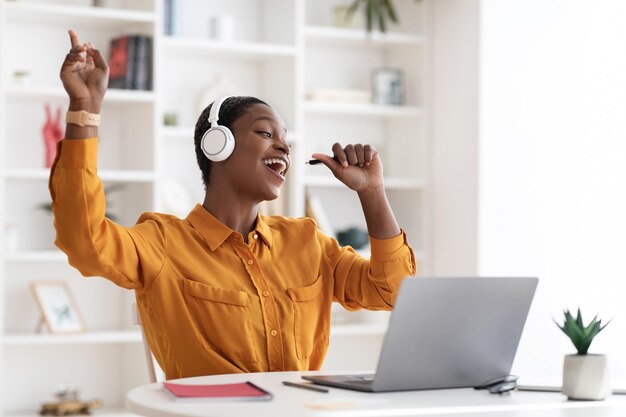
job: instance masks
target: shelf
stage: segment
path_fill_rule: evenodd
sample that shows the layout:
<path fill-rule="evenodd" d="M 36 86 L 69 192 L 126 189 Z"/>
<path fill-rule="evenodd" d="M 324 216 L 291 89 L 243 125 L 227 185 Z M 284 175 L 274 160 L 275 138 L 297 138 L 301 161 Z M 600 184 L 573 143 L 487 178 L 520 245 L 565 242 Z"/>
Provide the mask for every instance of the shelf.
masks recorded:
<path fill-rule="evenodd" d="M 191 126 L 162 126 L 162 137 L 169 139 L 194 139 L 194 134 L 195 128 Z"/>
<path fill-rule="evenodd" d="M 133 182 L 142 183 L 146 182 L 147 183 L 154 181 L 155 176 L 153 171 L 132 170 L 110 170 L 104 169 L 98 171 L 98 175 L 103 181 L 118 182 L 125 182 L 129 183 Z M 6 178 L 16 180 L 49 180 L 50 170 L 46 168 L 26 168 L 24 169 L 8 169 L 5 175 Z"/>
<path fill-rule="evenodd" d="M 114 408 L 107 409 L 107 408 L 93 410 L 92 415 L 98 417 L 137 417 L 137 415 L 126 410 L 121 408 L 118 409 Z M 40 417 L 40 414 L 36 411 L 25 411 L 21 412 L 17 412 L 6 414 L 2 414 L 6 417 Z"/>
<path fill-rule="evenodd" d="M 59 250 L 41 250 L 31 251 L 21 250 L 19 251 L 5 252 L 4 257 L 4 261 L 17 263 L 18 262 L 30 263 L 37 262 L 62 262 L 67 263 L 67 255 Z"/>
<path fill-rule="evenodd" d="M 410 190 L 420 190 L 424 188 L 424 182 L 421 180 L 402 178 L 384 178 L 385 189 Z M 346 186 L 334 177 L 328 176 L 309 176 L 304 178 L 304 183 L 306 186 L 325 187 L 337 187 L 340 188 Z"/>
<path fill-rule="evenodd" d="M 259 60 L 288 57 L 289 58 L 296 57 L 295 47 L 287 45 L 277 44 L 246 42 L 227 42 L 204 39 L 165 37 L 161 43 L 166 54 L 178 56 L 182 55 L 197 59 L 197 54 L 217 54 L 221 57 L 226 57 L 237 59 L 259 61 Z"/>
<path fill-rule="evenodd" d="M 162 126 L 162 136 L 165 140 L 170 141 L 184 141 L 186 143 L 191 140 L 192 145 L 193 141 L 195 128 L 191 126 Z M 295 141 L 296 137 L 296 133 L 288 130 L 287 137 L 287 141 L 291 143 Z"/>
<path fill-rule="evenodd" d="M 401 106 L 383 105 L 367 103 L 341 103 L 317 101 L 306 101 L 304 107 L 308 113 L 347 115 L 363 116 L 384 117 L 389 118 L 396 117 L 400 118 L 405 117 L 420 117 L 424 116 L 424 112 L 421 107 L 413 106 Z"/>
<path fill-rule="evenodd" d="M 104 331 L 102 332 L 90 332 L 79 334 L 65 335 L 35 334 L 11 334 L 3 336 L 3 342 L 4 346 L 38 346 L 61 345 L 77 345 L 100 344 L 116 344 L 139 343 L 143 342 L 139 331 Z"/>
<path fill-rule="evenodd" d="M 333 46 L 339 43 L 349 46 L 373 46 L 377 47 L 414 46 L 420 46 L 424 44 L 424 37 L 416 34 L 408 34 L 388 32 L 387 33 L 375 32 L 369 34 L 363 29 L 348 29 L 320 26 L 308 26 L 303 30 L 307 41 L 319 43 L 331 43 Z"/>
<path fill-rule="evenodd" d="M 331 323 L 331 329 L 330 333 L 331 337 L 336 336 L 355 336 L 384 335 L 388 327 L 388 323 Z"/>
<path fill-rule="evenodd" d="M 67 94 L 62 87 L 32 86 L 9 86 L 6 90 L 7 95 L 18 98 L 18 97 L 40 99 L 47 98 L 68 98 Z M 150 91 L 112 89 L 108 89 L 104 99 L 104 103 L 131 103 L 135 104 L 144 103 L 154 103 L 154 93 Z"/>
<path fill-rule="evenodd" d="M 67 25 L 71 23 L 87 24 L 91 27 L 117 27 L 124 28 L 130 23 L 146 23 L 153 24 L 155 21 L 155 13 L 151 12 L 113 8 L 103 8 L 83 6 L 77 6 L 56 4 L 30 3 L 12 3 L 4 2 L 4 8 L 8 21 L 35 23 L 41 22 Z"/>

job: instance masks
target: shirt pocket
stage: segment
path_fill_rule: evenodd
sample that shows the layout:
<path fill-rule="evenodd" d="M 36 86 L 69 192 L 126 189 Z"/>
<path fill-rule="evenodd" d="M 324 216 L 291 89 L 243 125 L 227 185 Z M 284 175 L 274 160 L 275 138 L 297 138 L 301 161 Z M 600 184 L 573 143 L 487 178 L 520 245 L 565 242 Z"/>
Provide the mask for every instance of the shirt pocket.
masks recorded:
<path fill-rule="evenodd" d="M 309 358 L 314 351 L 328 345 L 330 314 L 329 305 L 327 308 L 326 298 L 323 293 L 323 280 L 321 276 L 318 276 L 317 280 L 309 286 L 287 289 L 287 292 L 292 302 L 294 315 L 294 335 L 296 347 L 296 353 L 299 359 L 303 360 Z"/>
<path fill-rule="evenodd" d="M 195 327 L 210 347 L 227 359 L 242 359 L 254 363 L 258 362 L 252 336 L 251 325 L 251 319 L 249 309 L 250 300 L 248 294 L 244 292 L 219 288 L 189 280 L 183 280 L 183 289 L 190 314 Z"/>

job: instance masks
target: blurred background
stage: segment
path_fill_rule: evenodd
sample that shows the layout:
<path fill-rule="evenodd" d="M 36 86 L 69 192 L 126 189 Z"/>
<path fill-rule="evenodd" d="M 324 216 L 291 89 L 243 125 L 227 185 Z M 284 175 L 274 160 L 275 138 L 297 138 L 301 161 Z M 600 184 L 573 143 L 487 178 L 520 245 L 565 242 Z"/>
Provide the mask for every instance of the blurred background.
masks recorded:
<path fill-rule="evenodd" d="M 369 257 L 363 217 L 357 197 L 320 166 L 304 166 L 313 152 L 329 152 L 333 142 L 375 144 L 383 160 L 388 198 L 418 258 L 418 276 L 539 276 L 540 282 L 512 372 L 559 382 L 564 355 L 575 350 L 555 324 L 565 308 L 581 309 L 586 322 L 595 316 L 610 322 L 589 351 L 608 354 L 612 377 L 626 380 L 625 268 L 622 263 L 625 236 L 626 186 L 626 56 L 622 53 L 626 30 L 626 3 L 620 0 L 399 0 L 375 3 L 373 19 L 367 19 L 367 0 L 0 0 L 0 367 L 3 415 L 36 415 L 40 403 L 54 399 L 55 392 L 76 388 L 84 399 L 103 399 L 102 415 L 123 415 L 125 392 L 148 381 L 141 336 L 132 319 L 133 294 L 99 278 L 82 278 L 55 247 L 47 180 L 57 141 L 62 138 L 67 100 L 57 74 L 69 46 L 68 27 L 103 51 L 112 69 L 100 130 L 99 173 L 105 183 L 109 217 L 131 226 L 143 211 L 162 211 L 183 217 L 205 195 L 193 147 L 193 127 L 202 109 L 223 94 L 258 96 L 274 107 L 287 124 L 294 164 L 280 198 L 261 207 L 264 214 L 314 217 L 324 231 Z M 324 370 L 366 370 L 375 368 L 389 313 L 351 312 L 334 309 L 330 349 Z M 65 327 L 54 323 L 54 314 L 61 307 L 68 316 Z"/>

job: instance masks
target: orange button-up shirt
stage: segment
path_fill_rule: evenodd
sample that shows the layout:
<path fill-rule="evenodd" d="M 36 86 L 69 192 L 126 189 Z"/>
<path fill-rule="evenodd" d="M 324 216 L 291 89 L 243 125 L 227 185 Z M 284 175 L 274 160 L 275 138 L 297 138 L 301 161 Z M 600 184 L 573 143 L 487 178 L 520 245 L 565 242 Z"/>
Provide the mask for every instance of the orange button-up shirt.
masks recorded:
<path fill-rule="evenodd" d="M 259 216 L 246 244 L 241 235 L 224 225 L 199 204 L 183 219 L 159 213 L 144 213 L 133 227 L 123 227 L 105 218 L 105 198 L 101 181 L 97 175 L 97 138 L 64 141 L 59 142 L 59 151 L 51 172 L 50 189 L 57 233 L 56 245 L 68 255 L 69 262 L 85 276 L 102 276 L 122 287 L 134 290 L 145 333 L 152 351 L 168 379 L 201 375 L 248 372 L 319 369 L 328 350 L 331 302 L 335 301 L 350 309 L 391 310 L 402 279 L 415 273 L 415 259 L 404 234 L 385 240 L 371 239 L 371 260 L 361 257 L 348 247 L 340 247 L 335 239 L 322 234 L 312 219 Z"/>

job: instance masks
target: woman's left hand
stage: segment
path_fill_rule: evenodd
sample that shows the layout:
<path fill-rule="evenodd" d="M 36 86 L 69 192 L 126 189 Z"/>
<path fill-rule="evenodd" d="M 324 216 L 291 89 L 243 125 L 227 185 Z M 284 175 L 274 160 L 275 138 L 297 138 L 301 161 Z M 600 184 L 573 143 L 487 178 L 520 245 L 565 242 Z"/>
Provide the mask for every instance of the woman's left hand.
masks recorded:
<path fill-rule="evenodd" d="M 338 160 L 338 162 L 328 155 L 316 153 L 311 156 L 319 160 L 330 169 L 334 176 L 348 187 L 358 193 L 366 192 L 383 186 L 383 167 L 378 152 L 372 145 L 364 144 L 352 144 L 342 147 L 339 143 L 335 143 L 332 148 L 333 154 Z"/>

